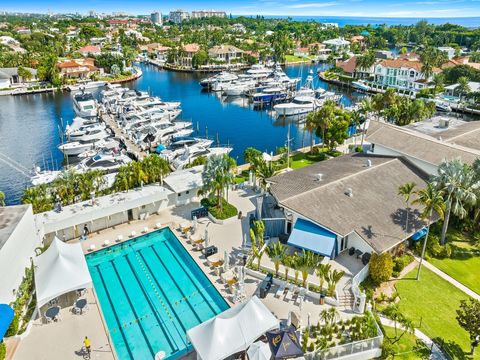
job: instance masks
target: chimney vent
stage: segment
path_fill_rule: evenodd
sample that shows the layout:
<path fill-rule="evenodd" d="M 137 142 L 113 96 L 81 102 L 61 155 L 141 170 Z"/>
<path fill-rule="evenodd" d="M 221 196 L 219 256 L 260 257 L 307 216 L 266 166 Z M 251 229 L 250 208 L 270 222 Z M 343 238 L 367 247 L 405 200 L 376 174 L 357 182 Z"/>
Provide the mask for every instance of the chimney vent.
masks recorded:
<path fill-rule="evenodd" d="M 349 197 L 353 197 L 353 190 L 351 188 L 347 188 L 346 192 L 344 193 Z"/>
<path fill-rule="evenodd" d="M 323 175 L 322 173 L 319 173 L 315 175 L 315 181 L 320 181 L 318 182 L 322 181 Z"/>
<path fill-rule="evenodd" d="M 370 159 L 367 159 L 366 162 L 366 167 L 371 167 L 372 165 L 372 163 Z"/>

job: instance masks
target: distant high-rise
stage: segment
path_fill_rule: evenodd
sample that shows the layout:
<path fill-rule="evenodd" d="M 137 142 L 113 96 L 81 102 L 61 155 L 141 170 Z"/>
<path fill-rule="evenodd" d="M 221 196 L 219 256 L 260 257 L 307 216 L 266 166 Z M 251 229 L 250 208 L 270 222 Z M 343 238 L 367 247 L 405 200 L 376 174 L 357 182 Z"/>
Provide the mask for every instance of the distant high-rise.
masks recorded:
<path fill-rule="evenodd" d="M 169 15 L 169 19 L 174 23 L 179 24 L 186 20 L 187 20 L 190 18 L 190 14 L 186 11 L 182 10 L 178 9 L 180 10 L 171 11 Z"/>
<path fill-rule="evenodd" d="M 150 16 L 151 21 L 153 24 L 161 26 L 163 22 L 162 19 L 162 14 L 160 12 L 156 11 L 157 12 L 152 12 Z"/>
<path fill-rule="evenodd" d="M 200 10 L 196 11 L 192 11 L 191 18 L 195 19 L 196 18 L 202 18 L 219 17 L 224 18 L 226 17 L 226 13 L 224 11 L 208 10 Z"/>

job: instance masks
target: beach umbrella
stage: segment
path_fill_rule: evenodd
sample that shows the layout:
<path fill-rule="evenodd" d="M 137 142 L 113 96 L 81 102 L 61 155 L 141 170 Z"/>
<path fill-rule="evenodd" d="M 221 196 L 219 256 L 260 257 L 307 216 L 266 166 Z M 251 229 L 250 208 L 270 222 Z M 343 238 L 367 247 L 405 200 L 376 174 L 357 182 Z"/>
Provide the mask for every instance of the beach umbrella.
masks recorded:
<path fill-rule="evenodd" d="M 252 344 L 247 351 L 248 359 L 251 360 L 270 360 L 272 355 L 269 344 L 259 341 Z"/>
<path fill-rule="evenodd" d="M 267 338 L 271 353 L 273 359 L 282 359 L 295 358 L 303 356 L 304 354 L 301 347 L 298 332 L 291 326 L 284 330 L 280 330 L 270 331 L 266 333 Z"/>
<path fill-rule="evenodd" d="M 208 247 L 209 245 L 209 241 L 208 230 L 209 229 L 205 228 L 204 241 L 205 247 Z"/>

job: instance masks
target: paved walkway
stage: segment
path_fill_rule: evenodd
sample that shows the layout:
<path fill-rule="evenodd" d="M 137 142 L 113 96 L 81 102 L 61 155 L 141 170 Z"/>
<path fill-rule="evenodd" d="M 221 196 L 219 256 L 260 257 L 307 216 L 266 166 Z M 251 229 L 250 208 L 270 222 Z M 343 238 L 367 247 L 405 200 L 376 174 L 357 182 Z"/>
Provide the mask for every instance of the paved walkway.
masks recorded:
<path fill-rule="evenodd" d="M 475 299 L 480 301 L 480 295 L 470 289 L 439 269 L 432 264 L 425 260 L 422 262 L 422 266 L 424 266 L 439 276 L 471 297 Z M 421 259 L 415 256 L 415 259 L 418 263 Z"/>
<path fill-rule="evenodd" d="M 431 353 L 429 358 L 433 360 L 449 360 L 442 352 L 436 344 L 426 335 L 418 329 L 414 329 L 414 335 L 418 338 L 430 349 L 431 349 Z M 391 327 L 395 327 L 394 321 L 391 320 L 380 315 L 380 320 L 382 324 Z M 397 324 L 397 328 L 402 328 L 402 327 Z"/>

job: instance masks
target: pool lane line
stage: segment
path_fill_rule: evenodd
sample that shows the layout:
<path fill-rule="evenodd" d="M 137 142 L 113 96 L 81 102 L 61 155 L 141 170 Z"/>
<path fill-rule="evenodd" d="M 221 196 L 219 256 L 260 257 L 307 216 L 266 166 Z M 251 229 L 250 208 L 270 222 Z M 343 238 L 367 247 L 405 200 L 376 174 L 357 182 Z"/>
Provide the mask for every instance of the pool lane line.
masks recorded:
<path fill-rule="evenodd" d="M 138 320 L 140 318 L 139 315 L 133 305 L 131 301 L 130 297 L 125 288 L 125 286 L 119 273 L 116 265 L 115 262 L 112 262 L 113 269 L 117 276 L 120 284 L 125 295 L 129 305 L 135 317 L 135 320 Z M 152 356 L 152 357 L 155 356 L 155 351 L 154 351 L 151 343 L 145 332 L 145 330 L 141 324 L 141 320 L 140 322 L 137 321 L 136 323 L 140 329 L 145 341 L 147 344 L 149 349 Z M 122 325 L 125 327 L 126 323 Z"/>
<path fill-rule="evenodd" d="M 153 252 L 157 258 L 159 262 L 169 276 L 173 282 L 174 286 L 177 288 L 183 299 L 185 299 L 188 297 L 183 291 L 174 278 L 169 270 L 165 265 L 154 246 L 153 245 L 150 247 Z M 189 307 L 199 323 L 203 322 L 202 321 L 190 303 L 187 300 L 187 303 Z M 178 302 L 174 303 L 177 304 Z"/>
<path fill-rule="evenodd" d="M 145 299 L 149 305 L 157 321 L 161 328 L 161 331 L 165 334 L 171 333 L 166 327 L 166 320 L 160 319 L 159 311 L 155 306 L 148 292 L 145 288 L 128 256 L 127 257 L 125 253 L 125 258 L 130 267 L 135 278 L 144 295 Z M 178 351 L 178 346 L 167 337 L 166 338 L 172 350 Z"/>
<path fill-rule="evenodd" d="M 125 346 L 130 357 L 130 359 L 134 359 L 134 357 L 130 348 L 129 344 L 123 331 L 123 327 L 120 325 L 121 323 L 118 316 L 117 312 L 116 312 L 109 292 L 107 286 L 106 288 L 105 280 L 101 271 L 100 270 L 100 264 L 96 265 L 93 266 L 98 269 L 97 270 L 99 276 L 103 287 L 107 296 L 107 298 L 113 313 L 118 326 L 121 330 L 120 332 L 124 342 Z"/>
<path fill-rule="evenodd" d="M 166 243 L 166 248 L 175 260 L 180 268 L 183 270 L 185 274 L 190 280 L 197 291 L 207 304 L 211 310 L 215 317 L 218 313 L 212 306 L 208 300 L 205 296 L 203 291 L 201 290 L 205 290 L 208 288 L 204 287 L 199 287 L 192 278 L 186 269 L 186 268 L 179 260 L 171 248 L 169 243 Z M 213 288 L 213 285 L 209 279 L 207 277 L 207 282 L 208 280 L 210 284 Z M 203 322 L 200 318 L 200 323 Z"/>
<path fill-rule="evenodd" d="M 186 328 L 185 328 L 178 315 L 167 296 L 166 296 L 164 291 L 158 282 L 158 280 L 153 276 L 152 276 L 154 280 L 156 286 L 161 293 L 164 300 L 168 303 L 169 307 L 174 314 L 176 320 L 177 318 L 178 322 L 183 330 L 184 334 L 188 333 Z M 152 270 L 148 264 L 145 264 L 145 265 L 150 273 L 151 274 L 153 274 Z M 177 331 L 184 342 L 185 345 L 187 345 L 184 340 L 184 335 L 183 337 L 177 328 Z M 140 252 L 139 256 L 143 258 L 142 254 Z M 175 321 L 171 320 L 173 321 L 171 322 L 175 324 Z M 138 259 L 138 260 L 140 264 L 140 259 Z"/>
<path fill-rule="evenodd" d="M 183 344 L 188 346 L 184 339 L 187 330 L 179 320 L 178 313 L 174 309 L 163 289 L 158 282 L 158 281 L 153 275 L 151 268 L 145 262 L 141 254 L 135 251 L 134 253 L 138 263 L 142 268 L 154 291 L 160 303 L 164 308 L 166 313 L 169 317 Z M 177 325 L 175 320 L 177 320 L 183 330 L 184 334 L 181 333 L 177 327 Z M 165 304 L 164 299 L 168 304 L 168 309 Z M 151 278 L 155 279 L 154 280 L 155 284 L 152 282 Z M 173 316 L 169 313 L 171 312 L 175 315 Z M 147 268 L 149 273 L 147 273 Z M 159 290 L 161 294 L 160 297 Z"/>

